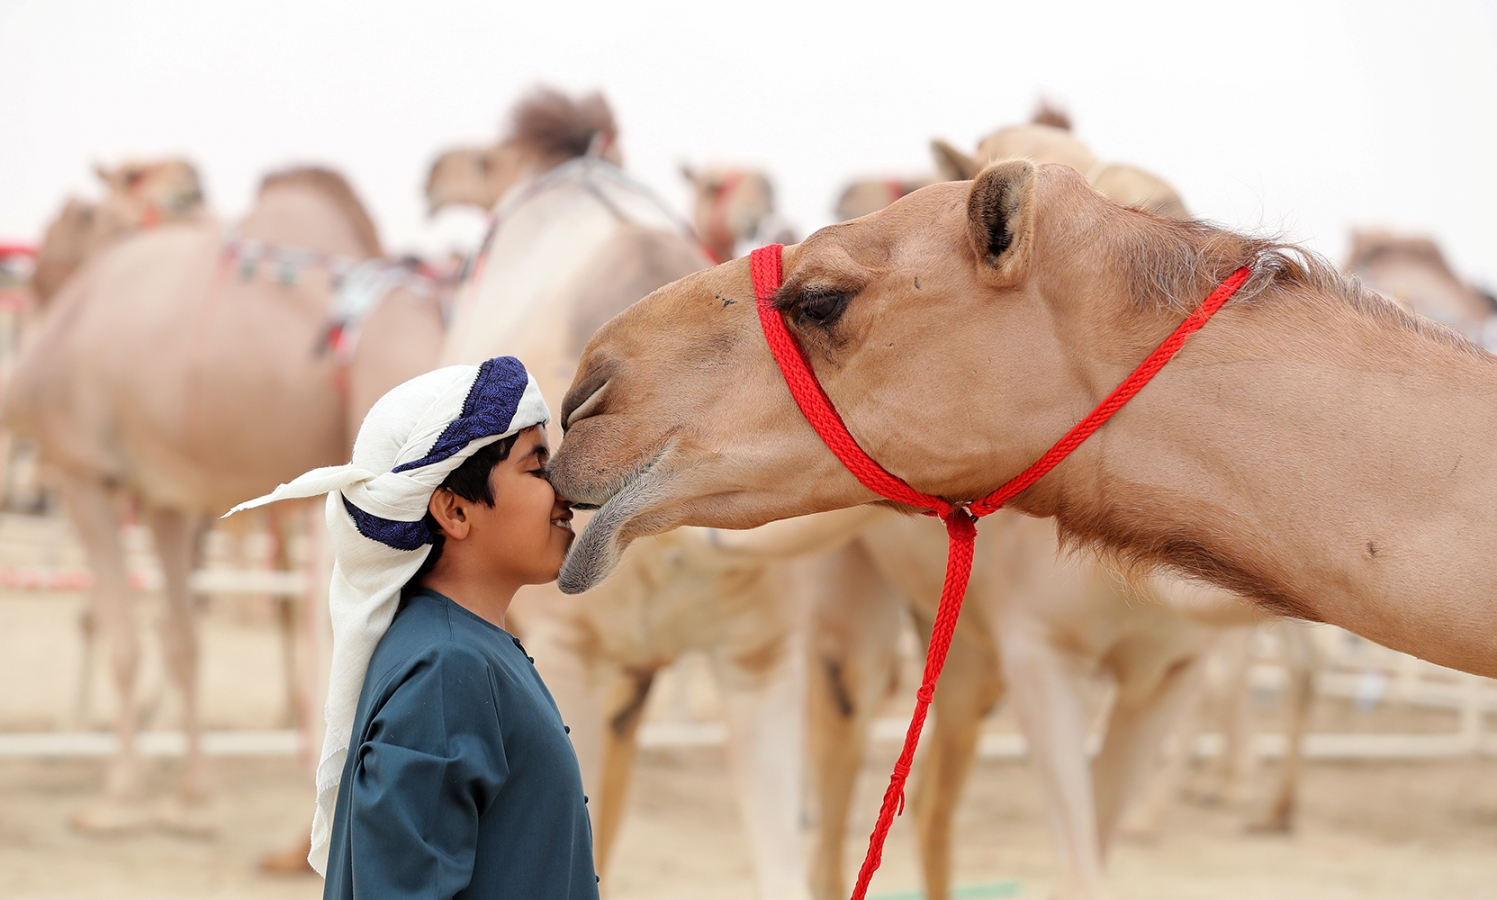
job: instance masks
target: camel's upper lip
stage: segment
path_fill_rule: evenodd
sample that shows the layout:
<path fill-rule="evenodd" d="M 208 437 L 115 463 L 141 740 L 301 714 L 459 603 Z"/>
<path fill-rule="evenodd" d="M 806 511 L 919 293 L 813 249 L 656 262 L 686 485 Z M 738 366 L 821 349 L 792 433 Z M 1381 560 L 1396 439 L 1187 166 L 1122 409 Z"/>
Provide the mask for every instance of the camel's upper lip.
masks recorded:
<path fill-rule="evenodd" d="M 670 443 L 665 443 L 651 457 L 635 466 L 634 470 L 616 481 L 612 488 L 604 489 L 590 493 L 590 498 L 586 501 L 571 499 L 571 508 L 577 510 L 597 511 L 602 508 L 646 477 L 670 449 Z"/>

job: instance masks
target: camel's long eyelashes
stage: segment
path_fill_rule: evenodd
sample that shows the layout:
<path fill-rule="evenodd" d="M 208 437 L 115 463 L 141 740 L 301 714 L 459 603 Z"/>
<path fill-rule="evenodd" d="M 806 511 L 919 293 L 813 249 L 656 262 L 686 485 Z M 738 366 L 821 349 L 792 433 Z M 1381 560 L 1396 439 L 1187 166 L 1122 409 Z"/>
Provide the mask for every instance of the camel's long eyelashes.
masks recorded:
<path fill-rule="evenodd" d="M 806 287 L 790 292 L 783 292 L 775 304 L 783 311 L 789 312 L 804 324 L 823 329 L 831 328 L 845 312 L 857 292 L 848 289 L 824 287 Z"/>

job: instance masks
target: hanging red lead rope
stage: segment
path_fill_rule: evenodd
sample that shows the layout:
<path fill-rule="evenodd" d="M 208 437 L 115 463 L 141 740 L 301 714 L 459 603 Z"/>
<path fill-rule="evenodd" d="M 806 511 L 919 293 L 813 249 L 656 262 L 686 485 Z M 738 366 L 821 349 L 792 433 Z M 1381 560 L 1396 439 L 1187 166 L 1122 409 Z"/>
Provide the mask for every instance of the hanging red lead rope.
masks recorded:
<path fill-rule="evenodd" d="M 976 518 L 993 513 L 1052 469 L 1132 398 L 1244 283 L 1251 274 L 1247 267 L 1239 268 L 1221 284 L 1111 394 L 1030 467 L 992 493 L 969 504 L 958 504 L 918 491 L 883 468 L 858 445 L 815 376 L 802 346 L 795 340 L 773 302 L 783 281 L 781 244 L 754 250 L 749 261 L 760 321 L 769 346 L 797 405 L 832 452 L 862 484 L 885 498 L 932 512 L 945 522 L 949 541 L 947 573 L 927 652 L 926 664 L 914 712 L 896 764 L 851 898 L 864 900 L 872 875 L 881 862 L 882 847 L 895 815 L 903 812 L 905 782 L 952 638 L 972 568 L 976 534 Z"/>

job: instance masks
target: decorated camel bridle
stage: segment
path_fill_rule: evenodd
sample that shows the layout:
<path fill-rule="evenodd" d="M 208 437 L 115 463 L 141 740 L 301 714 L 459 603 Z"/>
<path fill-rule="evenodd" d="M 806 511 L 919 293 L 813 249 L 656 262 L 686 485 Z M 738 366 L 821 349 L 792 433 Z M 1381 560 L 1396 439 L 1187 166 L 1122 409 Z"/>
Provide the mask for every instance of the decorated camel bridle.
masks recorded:
<path fill-rule="evenodd" d="M 865 487 L 890 500 L 923 510 L 944 520 L 949 538 L 948 564 L 942 593 L 928 648 L 926 664 L 913 715 L 881 807 L 852 896 L 853 900 L 864 900 L 873 873 L 880 864 L 883 845 L 894 816 L 904 810 L 904 785 L 951 641 L 970 576 L 975 551 L 976 519 L 991 514 L 1043 477 L 1130 400 L 1250 277 L 1250 268 L 1240 268 L 1219 285 L 1117 388 L 1031 466 L 987 496 L 971 502 L 954 502 L 918 491 L 871 458 L 854 439 L 813 372 L 804 349 L 791 334 L 773 300 L 783 283 L 782 244 L 755 249 L 749 259 L 760 321 L 770 349 L 799 408 L 830 450 Z"/>

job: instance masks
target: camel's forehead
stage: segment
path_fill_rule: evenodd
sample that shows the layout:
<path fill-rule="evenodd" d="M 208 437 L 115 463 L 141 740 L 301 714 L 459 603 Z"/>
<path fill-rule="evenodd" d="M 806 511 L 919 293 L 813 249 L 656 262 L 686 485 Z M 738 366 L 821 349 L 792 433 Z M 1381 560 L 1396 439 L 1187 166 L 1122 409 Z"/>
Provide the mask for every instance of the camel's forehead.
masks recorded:
<path fill-rule="evenodd" d="M 967 202 L 972 182 L 943 182 L 917 190 L 881 210 L 851 221 L 822 229 L 806 240 L 808 247 L 830 252 L 833 246 L 852 259 L 868 262 L 887 257 L 899 247 L 914 242 L 923 243 L 932 239 L 944 241 L 964 232 Z"/>

